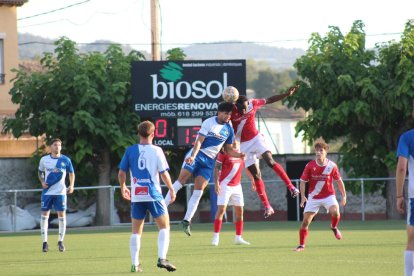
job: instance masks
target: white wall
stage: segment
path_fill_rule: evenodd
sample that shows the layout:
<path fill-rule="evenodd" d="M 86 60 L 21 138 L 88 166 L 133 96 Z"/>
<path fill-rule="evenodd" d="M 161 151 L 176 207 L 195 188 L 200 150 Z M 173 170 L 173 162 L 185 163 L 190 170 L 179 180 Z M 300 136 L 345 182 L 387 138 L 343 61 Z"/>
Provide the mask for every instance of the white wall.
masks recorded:
<path fill-rule="evenodd" d="M 305 144 L 305 142 L 302 142 L 303 136 L 302 134 L 295 138 L 295 128 L 297 121 L 289 119 L 281 119 L 265 118 L 265 123 L 261 118 L 258 123 L 256 119 L 256 124 L 260 132 L 265 135 L 268 144 L 273 154 L 302 154 L 311 152 L 310 147 Z"/>

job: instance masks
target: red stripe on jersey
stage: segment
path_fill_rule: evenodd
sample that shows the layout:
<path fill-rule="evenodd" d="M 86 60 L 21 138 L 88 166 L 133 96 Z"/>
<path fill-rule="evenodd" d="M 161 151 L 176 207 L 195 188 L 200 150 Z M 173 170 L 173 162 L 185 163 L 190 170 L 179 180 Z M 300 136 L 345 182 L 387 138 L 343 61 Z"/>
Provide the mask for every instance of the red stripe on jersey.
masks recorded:
<path fill-rule="evenodd" d="M 222 164 L 222 168 L 219 180 L 220 183 L 224 183 L 229 186 L 235 186 L 240 184 L 242 172 L 242 169 L 244 165 L 243 159 L 239 158 L 232 157 L 228 154 L 224 154 L 220 152 L 217 158 L 217 162 L 223 163 Z"/>
<path fill-rule="evenodd" d="M 328 159 L 327 165 L 323 166 L 318 165 L 315 160 L 311 160 L 306 166 L 302 174 L 301 179 L 302 180 L 309 183 L 309 197 L 316 199 L 322 199 L 335 194 L 335 190 L 333 184 L 333 180 L 340 180 L 341 176 L 338 169 L 336 164 Z"/>
<path fill-rule="evenodd" d="M 262 106 L 266 104 L 266 99 L 250 99 L 248 102 L 248 108 L 245 114 L 241 114 L 237 109 L 235 104 L 232 111 L 231 120 L 234 130 L 236 137 L 240 137 L 240 142 L 248 141 L 255 137 L 259 132 L 256 127 L 255 119 L 255 115 L 258 109 Z"/>

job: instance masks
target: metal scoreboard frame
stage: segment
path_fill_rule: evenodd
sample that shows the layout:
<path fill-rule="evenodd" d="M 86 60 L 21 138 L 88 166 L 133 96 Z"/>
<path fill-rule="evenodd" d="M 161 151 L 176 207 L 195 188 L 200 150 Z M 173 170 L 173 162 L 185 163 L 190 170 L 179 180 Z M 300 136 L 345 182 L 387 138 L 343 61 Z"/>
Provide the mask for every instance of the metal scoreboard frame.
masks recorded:
<path fill-rule="evenodd" d="M 132 69 L 131 83 L 133 110 L 144 120 L 152 120 L 156 126 L 154 141 L 155 145 L 171 147 L 191 147 L 197 135 L 203 120 L 216 115 L 218 105 L 222 100 L 221 93 L 226 86 L 235 86 L 239 91 L 240 95 L 246 95 L 246 60 L 189 60 L 187 61 L 148 61 L 132 62 Z"/>

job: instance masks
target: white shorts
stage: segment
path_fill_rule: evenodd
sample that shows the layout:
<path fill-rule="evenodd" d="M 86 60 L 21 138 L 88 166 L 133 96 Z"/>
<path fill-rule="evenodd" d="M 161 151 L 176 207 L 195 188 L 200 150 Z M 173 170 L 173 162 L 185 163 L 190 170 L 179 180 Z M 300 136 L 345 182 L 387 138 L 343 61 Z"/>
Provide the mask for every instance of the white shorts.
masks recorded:
<path fill-rule="evenodd" d="M 244 206 L 244 199 L 241 185 L 231 186 L 229 186 L 225 184 L 220 184 L 221 189 L 219 195 L 218 193 L 217 201 L 217 205 L 221 205 L 228 206 L 226 205 L 240 206 Z"/>
<path fill-rule="evenodd" d="M 254 164 L 256 164 L 257 159 L 260 159 L 262 154 L 267 151 L 271 151 L 267 145 L 263 134 L 259 133 L 252 139 L 248 141 L 240 143 L 240 151 L 246 154 L 245 165 L 246 168 Z"/>
<path fill-rule="evenodd" d="M 320 207 L 323 206 L 327 211 L 328 212 L 330 207 L 335 205 L 339 207 L 338 202 L 334 194 L 330 196 L 322 199 L 314 199 L 312 198 L 307 200 L 305 208 L 304 211 L 305 214 L 307 212 L 318 213 Z"/>

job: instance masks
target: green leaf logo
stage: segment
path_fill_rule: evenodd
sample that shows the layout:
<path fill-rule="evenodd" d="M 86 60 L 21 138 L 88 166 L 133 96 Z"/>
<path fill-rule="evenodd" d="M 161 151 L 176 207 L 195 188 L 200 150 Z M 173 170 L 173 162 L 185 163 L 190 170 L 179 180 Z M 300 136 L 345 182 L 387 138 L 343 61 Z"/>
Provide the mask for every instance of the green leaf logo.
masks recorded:
<path fill-rule="evenodd" d="M 164 68 L 160 70 L 160 73 L 163 78 L 169 81 L 176 82 L 176 81 L 181 79 L 184 73 L 180 72 L 184 69 L 181 66 L 173 62 L 169 62 L 168 64 L 164 65 Z"/>

